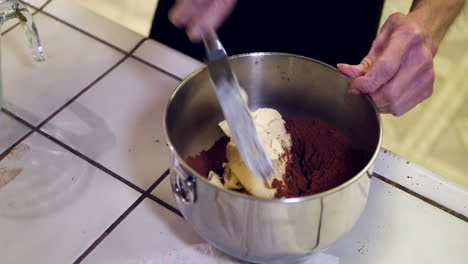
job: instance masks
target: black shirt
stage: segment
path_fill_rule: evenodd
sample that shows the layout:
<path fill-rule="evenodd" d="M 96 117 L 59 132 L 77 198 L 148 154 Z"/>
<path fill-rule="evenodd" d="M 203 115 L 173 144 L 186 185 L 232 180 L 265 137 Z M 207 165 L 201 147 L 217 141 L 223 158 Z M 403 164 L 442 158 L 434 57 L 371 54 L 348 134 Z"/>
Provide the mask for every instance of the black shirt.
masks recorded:
<path fill-rule="evenodd" d="M 338 63 L 358 64 L 368 52 L 377 33 L 384 0 L 292 0 L 288 1 L 272 0 L 239 0 L 232 14 L 218 30 L 218 34 L 229 55 L 249 52 L 270 51 L 292 53 L 309 57 L 323 61 L 334 66 Z M 184 29 L 177 29 L 168 19 L 168 11 L 172 6 L 175 0 L 160 0 L 155 16 L 150 37 L 197 59 L 203 61 L 204 55 L 203 45 L 191 43 L 187 36 Z"/>

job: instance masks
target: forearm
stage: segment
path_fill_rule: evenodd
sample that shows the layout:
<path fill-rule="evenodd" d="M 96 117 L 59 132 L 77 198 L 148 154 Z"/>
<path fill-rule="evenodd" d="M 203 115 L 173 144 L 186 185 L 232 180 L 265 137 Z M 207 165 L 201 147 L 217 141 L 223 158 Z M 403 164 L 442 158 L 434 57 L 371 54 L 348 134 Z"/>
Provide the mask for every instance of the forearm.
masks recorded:
<path fill-rule="evenodd" d="M 426 31 L 430 36 L 432 40 L 434 54 L 437 51 L 438 47 L 449 27 L 465 4 L 465 0 L 414 0 L 409 15 L 413 17 L 418 21 L 420 25 L 424 27 Z"/>

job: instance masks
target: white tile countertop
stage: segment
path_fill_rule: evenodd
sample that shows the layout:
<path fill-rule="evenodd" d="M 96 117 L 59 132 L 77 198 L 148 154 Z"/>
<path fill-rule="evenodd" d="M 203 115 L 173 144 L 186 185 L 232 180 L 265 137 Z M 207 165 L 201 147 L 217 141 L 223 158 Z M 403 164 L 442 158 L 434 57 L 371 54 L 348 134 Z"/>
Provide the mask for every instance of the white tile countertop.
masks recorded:
<path fill-rule="evenodd" d="M 215 250 L 196 234 L 180 215 L 172 195 L 168 175 L 169 151 L 164 140 L 163 117 L 166 104 L 172 91 L 182 79 L 203 64 L 159 43 L 136 34 L 65 0 L 39 1 L 26 1 L 34 15 L 46 53 L 46 62 L 38 64 L 30 59 L 22 31 L 12 22 L 2 28 L 3 76 L 5 104 L 0 114 L 0 264 L 128 263 L 240 263 Z M 362 216 L 352 231 L 326 251 L 310 260 L 316 264 L 318 258 L 336 263 L 446 263 L 457 264 L 468 263 L 468 190 L 386 150 L 382 150 L 376 163 L 367 206 Z"/>

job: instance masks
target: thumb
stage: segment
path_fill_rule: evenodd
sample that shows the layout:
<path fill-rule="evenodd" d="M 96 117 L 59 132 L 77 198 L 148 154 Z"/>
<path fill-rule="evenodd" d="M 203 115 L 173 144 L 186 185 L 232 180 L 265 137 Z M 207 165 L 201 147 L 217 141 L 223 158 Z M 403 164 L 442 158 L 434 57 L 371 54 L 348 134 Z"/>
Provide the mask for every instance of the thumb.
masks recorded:
<path fill-rule="evenodd" d="M 339 71 L 344 74 L 353 79 L 364 75 L 367 71 L 367 69 L 365 65 L 361 63 L 361 64 L 356 65 L 352 65 L 341 63 L 337 65 Z"/>

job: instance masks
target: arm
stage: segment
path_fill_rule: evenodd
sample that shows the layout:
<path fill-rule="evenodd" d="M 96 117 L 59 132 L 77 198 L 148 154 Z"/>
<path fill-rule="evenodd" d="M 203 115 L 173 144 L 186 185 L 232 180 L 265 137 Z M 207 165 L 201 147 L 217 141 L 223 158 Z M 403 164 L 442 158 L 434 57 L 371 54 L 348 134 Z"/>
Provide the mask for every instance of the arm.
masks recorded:
<path fill-rule="evenodd" d="M 437 49 L 450 26 L 457 16 L 465 4 L 465 0 L 414 0 L 409 15 L 420 25 L 422 26 L 427 34 L 432 37 L 433 45 L 432 49 L 435 54 Z"/>
<path fill-rule="evenodd" d="M 339 70 L 354 79 L 350 86 L 350 92 L 354 94 L 365 93 L 369 94 L 376 104 L 381 113 L 391 113 L 399 117 L 432 95 L 434 82 L 434 74 L 433 59 L 442 40 L 449 27 L 464 5 L 465 0 L 415 0 L 408 15 L 397 13 L 389 16 L 375 40 L 368 55 L 357 65 L 338 64 Z"/>

